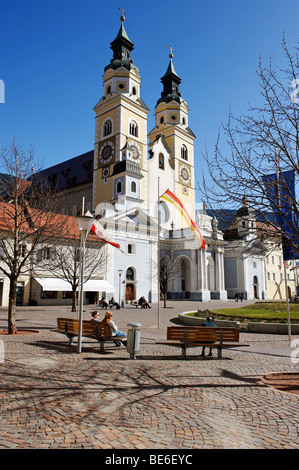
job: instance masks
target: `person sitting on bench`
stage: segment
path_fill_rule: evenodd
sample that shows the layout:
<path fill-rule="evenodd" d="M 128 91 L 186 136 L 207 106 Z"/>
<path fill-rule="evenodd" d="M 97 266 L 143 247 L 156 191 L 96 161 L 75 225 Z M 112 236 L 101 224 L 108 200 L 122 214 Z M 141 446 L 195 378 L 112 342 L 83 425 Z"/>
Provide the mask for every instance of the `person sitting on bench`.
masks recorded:
<path fill-rule="evenodd" d="M 120 305 L 114 300 L 114 297 L 112 297 L 109 302 L 109 305 L 112 306 L 116 306 L 116 309 L 120 309 Z"/>
<path fill-rule="evenodd" d="M 203 322 L 202 326 L 212 327 L 216 327 L 216 325 L 213 321 L 213 318 L 210 316 L 208 316 L 205 322 Z M 205 357 L 205 347 L 203 347 L 202 350 L 201 356 Z M 212 356 L 212 348 L 209 348 L 209 352 L 208 356 Z"/>
<path fill-rule="evenodd" d="M 99 313 L 98 311 L 94 311 L 92 312 L 91 313 L 92 318 L 91 321 L 101 321 L 99 318 Z"/>
<path fill-rule="evenodd" d="M 118 329 L 115 323 L 112 319 L 113 315 L 112 312 L 108 312 L 110 311 L 106 312 L 105 316 L 103 320 L 103 324 L 107 324 L 108 325 L 111 336 L 119 336 L 126 337 L 126 336 L 122 331 L 118 330 Z M 122 342 L 126 347 L 127 344 L 127 340 L 121 341 L 116 340 L 115 343 L 117 347 L 120 347 Z"/>
<path fill-rule="evenodd" d="M 139 305 L 141 305 L 141 308 L 151 308 L 147 301 L 146 300 L 144 296 L 142 296 L 139 300 Z"/>
<path fill-rule="evenodd" d="M 102 298 L 100 302 L 99 300 L 99 306 L 101 306 L 103 308 L 108 308 L 108 304 L 105 298 Z"/>

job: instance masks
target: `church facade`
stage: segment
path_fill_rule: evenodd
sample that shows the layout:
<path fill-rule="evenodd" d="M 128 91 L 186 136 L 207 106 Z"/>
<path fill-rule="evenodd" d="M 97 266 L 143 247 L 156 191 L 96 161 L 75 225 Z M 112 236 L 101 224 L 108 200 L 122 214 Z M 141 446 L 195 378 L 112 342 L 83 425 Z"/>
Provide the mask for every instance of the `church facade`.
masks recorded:
<path fill-rule="evenodd" d="M 119 31 L 110 45 L 112 52 L 111 62 L 104 67 L 102 95 L 94 107 L 95 117 L 95 141 L 93 150 L 42 171 L 51 184 L 64 193 L 64 212 L 73 216 L 81 212 L 83 198 L 85 210 L 92 212 L 121 249 L 120 251 L 107 243 L 105 247 L 107 261 L 104 279 L 115 288 L 114 297 L 127 303 L 144 295 L 150 302 L 158 302 L 159 267 L 167 261 L 169 272 L 167 276 L 167 297 L 171 299 L 189 299 L 203 301 L 227 298 L 224 274 L 224 245 L 223 234 L 211 216 L 202 210 L 197 210 L 195 200 L 194 135 L 189 125 L 188 106 L 180 92 L 181 79 L 175 71 L 171 46 L 168 66 L 161 79 L 162 89 L 155 106 L 155 126 L 149 132 L 147 126 L 148 108 L 141 97 L 141 75 L 132 58 L 134 46 L 127 34 L 122 15 Z M 202 249 L 179 211 L 173 205 L 161 200 L 160 196 L 168 189 L 181 201 L 192 219 L 196 222 L 205 240 L 206 248 Z M 105 296 L 110 294 L 98 291 L 98 297 Z"/>
<path fill-rule="evenodd" d="M 211 217 L 196 210 L 195 203 L 194 170 L 194 135 L 188 123 L 188 105 L 181 95 L 179 87 L 181 81 L 174 68 L 172 52 L 169 56 L 169 65 L 161 79 L 162 91 L 155 107 L 155 127 L 148 133 L 147 124 L 148 107 L 141 98 L 141 76 L 132 58 L 133 45 L 124 27 L 124 17 L 121 17 L 121 24 L 117 36 L 111 43 L 113 55 L 103 74 L 103 94 L 95 107 L 95 137 L 92 194 L 92 210 L 109 233 L 121 247 L 121 252 L 108 245 L 109 259 L 107 281 L 115 286 L 120 281 L 120 297 L 128 302 L 143 295 L 153 302 L 158 301 L 158 269 L 161 259 L 167 259 L 171 267 L 168 280 L 167 298 L 200 300 L 227 299 L 224 281 L 224 243 L 222 233 L 213 225 Z M 206 249 L 200 249 L 197 241 L 178 210 L 158 198 L 169 188 L 181 201 L 193 220 L 197 223 L 206 241 Z M 160 212 L 160 224 L 158 224 L 158 208 Z"/>

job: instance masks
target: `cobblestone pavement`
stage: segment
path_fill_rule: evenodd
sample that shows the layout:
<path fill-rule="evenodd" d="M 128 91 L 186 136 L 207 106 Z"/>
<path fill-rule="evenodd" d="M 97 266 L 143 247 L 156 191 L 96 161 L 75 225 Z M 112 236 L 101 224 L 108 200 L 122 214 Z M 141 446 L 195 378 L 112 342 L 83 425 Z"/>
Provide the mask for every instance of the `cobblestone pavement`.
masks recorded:
<path fill-rule="evenodd" d="M 118 328 L 126 332 L 128 321 L 138 321 L 142 324 L 140 352 L 135 360 L 131 360 L 126 349 L 108 345 L 104 354 L 100 354 L 97 343 L 84 339 L 82 353 L 76 354 L 76 343 L 70 347 L 65 337 L 53 331 L 58 316 L 76 317 L 67 307 L 21 307 L 17 309 L 18 327 L 31 329 L 37 332 L 28 335 L 0 336 L 4 358 L 0 366 L 1 388 L 0 449 L 76 449 L 299 449 L 299 395 L 288 392 L 281 392 L 266 386 L 261 381 L 262 375 L 274 372 L 298 372 L 299 365 L 292 362 L 290 357 L 291 349 L 287 336 L 240 333 L 241 341 L 248 343 L 249 347 L 223 351 L 223 359 L 200 357 L 200 350 L 196 348 L 189 350 L 187 360 L 181 360 L 179 349 L 154 344 L 156 338 L 165 338 L 167 325 L 177 322 L 177 312 L 199 308 L 199 304 L 190 302 L 168 302 L 168 309 L 160 308 L 160 317 L 155 306 L 149 311 L 129 307 L 113 312 Z M 0 312 L 0 329 L 7 327 L 6 310 L 2 308 Z M 200 308 L 222 305 L 218 302 L 200 304 Z M 89 311 L 94 307 L 86 306 L 85 319 L 90 318 Z"/>

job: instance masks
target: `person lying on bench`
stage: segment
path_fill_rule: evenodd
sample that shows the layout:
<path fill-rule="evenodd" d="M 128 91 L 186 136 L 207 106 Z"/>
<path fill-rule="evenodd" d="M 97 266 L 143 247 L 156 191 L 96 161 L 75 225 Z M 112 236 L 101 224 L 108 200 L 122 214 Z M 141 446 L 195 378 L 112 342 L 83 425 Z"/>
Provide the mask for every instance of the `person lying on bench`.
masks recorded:
<path fill-rule="evenodd" d="M 118 329 L 116 325 L 112 319 L 113 315 L 112 312 L 108 312 L 110 311 L 106 312 L 103 322 L 103 324 L 108 324 L 109 329 L 111 336 L 119 336 L 126 337 L 126 335 Z M 120 341 L 116 340 L 115 343 L 117 347 L 120 347 L 122 342 L 125 346 L 127 345 L 127 341 Z"/>
<path fill-rule="evenodd" d="M 203 322 L 202 326 L 212 327 L 216 327 L 216 325 L 213 321 L 213 318 L 210 316 L 208 316 L 205 322 Z M 202 351 L 201 356 L 205 356 L 205 347 L 203 347 Z M 208 356 L 212 356 L 212 348 L 209 348 L 209 352 Z"/>

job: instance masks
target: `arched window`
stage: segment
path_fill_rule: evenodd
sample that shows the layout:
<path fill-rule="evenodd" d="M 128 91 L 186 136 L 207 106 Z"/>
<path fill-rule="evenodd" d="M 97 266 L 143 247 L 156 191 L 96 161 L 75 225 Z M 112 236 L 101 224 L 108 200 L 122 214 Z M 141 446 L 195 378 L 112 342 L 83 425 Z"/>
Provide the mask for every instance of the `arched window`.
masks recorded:
<path fill-rule="evenodd" d="M 129 132 L 132 136 L 137 137 L 138 137 L 138 126 L 136 122 L 135 121 L 131 121 L 130 124 L 129 128 Z"/>
<path fill-rule="evenodd" d="M 181 157 L 182 159 L 187 161 L 188 159 L 188 150 L 186 146 L 186 145 L 183 144 L 181 147 Z"/>
<path fill-rule="evenodd" d="M 131 267 L 129 267 L 126 272 L 126 280 L 129 281 L 134 281 L 135 277 L 134 269 Z"/>
<path fill-rule="evenodd" d="M 159 153 L 159 168 L 164 170 L 164 157 L 163 153 Z"/>
<path fill-rule="evenodd" d="M 107 120 L 104 125 L 104 136 L 110 135 L 112 131 L 112 124 L 111 120 Z"/>
<path fill-rule="evenodd" d="M 136 183 L 137 182 L 133 181 L 131 183 L 131 192 L 136 193 L 137 187 L 136 188 Z"/>
<path fill-rule="evenodd" d="M 116 190 L 117 194 L 121 193 L 122 191 L 122 184 L 120 180 L 117 184 Z"/>

